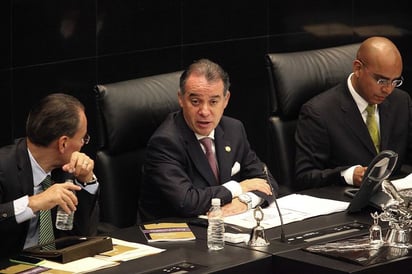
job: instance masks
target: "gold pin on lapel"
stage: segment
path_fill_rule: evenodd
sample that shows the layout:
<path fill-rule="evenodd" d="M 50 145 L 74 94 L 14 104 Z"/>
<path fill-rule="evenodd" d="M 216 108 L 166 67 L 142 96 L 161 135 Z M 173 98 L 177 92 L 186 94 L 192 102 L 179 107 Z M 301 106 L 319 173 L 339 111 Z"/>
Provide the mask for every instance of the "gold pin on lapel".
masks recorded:
<path fill-rule="evenodd" d="M 230 152 L 231 151 L 231 147 L 229 146 L 225 146 L 225 150 L 226 152 Z"/>

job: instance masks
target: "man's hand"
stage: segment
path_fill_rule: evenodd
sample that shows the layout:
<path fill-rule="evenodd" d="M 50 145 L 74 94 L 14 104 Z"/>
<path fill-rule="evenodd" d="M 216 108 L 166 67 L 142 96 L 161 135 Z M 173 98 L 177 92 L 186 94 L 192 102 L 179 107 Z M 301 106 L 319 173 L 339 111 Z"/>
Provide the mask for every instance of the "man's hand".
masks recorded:
<path fill-rule="evenodd" d="M 353 178 L 353 182 L 354 186 L 360 187 L 359 186 L 361 185 L 363 177 L 366 171 L 367 167 L 363 167 L 359 166 L 354 169 Z"/>
<path fill-rule="evenodd" d="M 271 182 L 267 182 L 265 179 L 257 178 L 251 178 L 253 179 L 248 179 L 241 182 L 240 183 L 242 189 L 242 193 L 250 192 L 253 191 L 257 190 L 262 192 L 266 194 L 267 195 L 272 195 L 271 186 L 268 184 Z"/>
<path fill-rule="evenodd" d="M 76 185 L 72 183 L 57 183 L 52 185 L 46 190 L 39 194 L 35 195 L 29 197 L 29 202 L 28 206 L 31 208 L 34 213 L 40 210 L 47 210 L 59 205 L 62 207 L 65 212 L 70 213 L 75 210 L 78 203 L 77 196 L 72 192 L 81 190 L 81 187 Z"/>
<path fill-rule="evenodd" d="M 70 162 L 64 165 L 63 165 L 62 169 L 67 172 L 72 173 L 73 173 L 77 180 L 81 182 L 90 182 L 93 178 L 94 161 L 89 157 L 85 154 L 80 152 L 74 152 L 71 156 Z"/>
<path fill-rule="evenodd" d="M 227 205 L 222 206 L 223 216 L 228 216 L 238 214 L 247 211 L 247 205 L 244 203 L 240 202 L 238 198 L 234 198 L 231 203 L 225 204 Z"/>

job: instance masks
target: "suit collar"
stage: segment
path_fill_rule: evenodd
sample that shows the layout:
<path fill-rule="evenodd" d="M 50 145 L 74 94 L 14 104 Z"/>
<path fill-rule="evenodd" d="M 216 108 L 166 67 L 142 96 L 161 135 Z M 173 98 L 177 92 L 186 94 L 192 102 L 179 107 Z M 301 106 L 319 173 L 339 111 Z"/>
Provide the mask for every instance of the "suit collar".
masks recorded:
<path fill-rule="evenodd" d="M 22 138 L 16 141 L 16 152 L 17 168 L 18 172 L 17 175 L 18 181 L 22 188 L 24 193 L 29 193 L 31 196 L 33 193 L 33 180 L 32 169 L 27 149 L 27 144 L 26 139 Z"/>
<path fill-rule="evenodd" d="M 176 122 L 180 132 L 183 139 L 185 146 L 186 151 L 189 156 L 195 167 L 201 175 L 209 185 L 218 185 L 205 155 L 195 134 L 189 127 L 184 119 L 182 111 L 176 112 Z M 215 148 L 217 149 L 216 143 Z M 216 139 L 216 132 L 215 137 Z"/>
<path fill-rule="evenodd" d="M 187 153 L 199 172 L 210 185 L 220 185 L 214 178 L 214 176 L 206 157 L 194 132 L 190 129 L 184 119 L 182 111 L 179 111 L 176 118 L 178 126 L 182 135 L 183 140 L 186 146 Z M 230 140 L 226 140 L 224 130 L 220 122 L 215 129 L 214 139 L 215 145 L 215 151 L 219 169 L 219 178 L 221 182 L 229 181 L 231 169 L 229 158 L 232 149 Z"/>
<path fill-rule="evenodd" d="M 339 92 L 339 96 L 340 108 L 344 115 L 343 115 L 346 126 L 351 133 L 358 138 L 360 143 L 362 143 L 375 157 L 376 153 L 376 150 L 374 146 L 368 130 L 363 120 L 360 112 L 358 107 L 348 89 L 347 85 L 344 85 L 343 92 Z"/>

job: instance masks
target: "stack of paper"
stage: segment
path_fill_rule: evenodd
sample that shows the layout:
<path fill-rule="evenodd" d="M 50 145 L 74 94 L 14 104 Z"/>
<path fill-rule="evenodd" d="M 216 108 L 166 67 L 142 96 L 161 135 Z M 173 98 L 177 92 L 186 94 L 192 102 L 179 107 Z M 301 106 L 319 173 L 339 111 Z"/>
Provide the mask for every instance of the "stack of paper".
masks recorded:
<path fill-rule="evenodd" d="M 283 219 L 284 224 L 302 220 L 312 217 L 343 211 L 347 208 L 349 203 L 335 200 L 320 198 L 299 194 L 291 194 L 278 199 L 278 203 Z M 252 209 L 244 213 L 231 216 L 225 217 L 225 223 L 232 224 L 251 229 L 256 226 L 256 222 L 253 216 L 253 209 Z M 281 225 L 279 215 L 274 203 L 268 207 L 263 209 L 264 217 L 260 224 L 262 226 L 267 229 Z"/>

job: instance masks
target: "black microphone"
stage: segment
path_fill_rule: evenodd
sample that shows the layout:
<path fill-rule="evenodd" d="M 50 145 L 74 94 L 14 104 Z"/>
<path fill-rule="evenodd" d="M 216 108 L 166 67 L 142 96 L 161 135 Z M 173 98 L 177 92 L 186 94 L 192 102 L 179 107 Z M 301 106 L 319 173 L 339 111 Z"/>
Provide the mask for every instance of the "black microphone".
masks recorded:
<path fill-rule="evenodd" d="M 267 182 L 269 185 L 271 189 L 275 204 L 275 205 L 277 209 L 280 220 L 280 226 L 281 232 L 280 241 L 284 243 L 287 243 L 286 238 L 284 230 L 284 226 L 283 219 L 280 209 L 278 205 L 277 200 L 273 187 L 270 182 L 268 170 L 266 165 L 264 163 L 263 170 L 264 171 L 266 178 Z"/>

